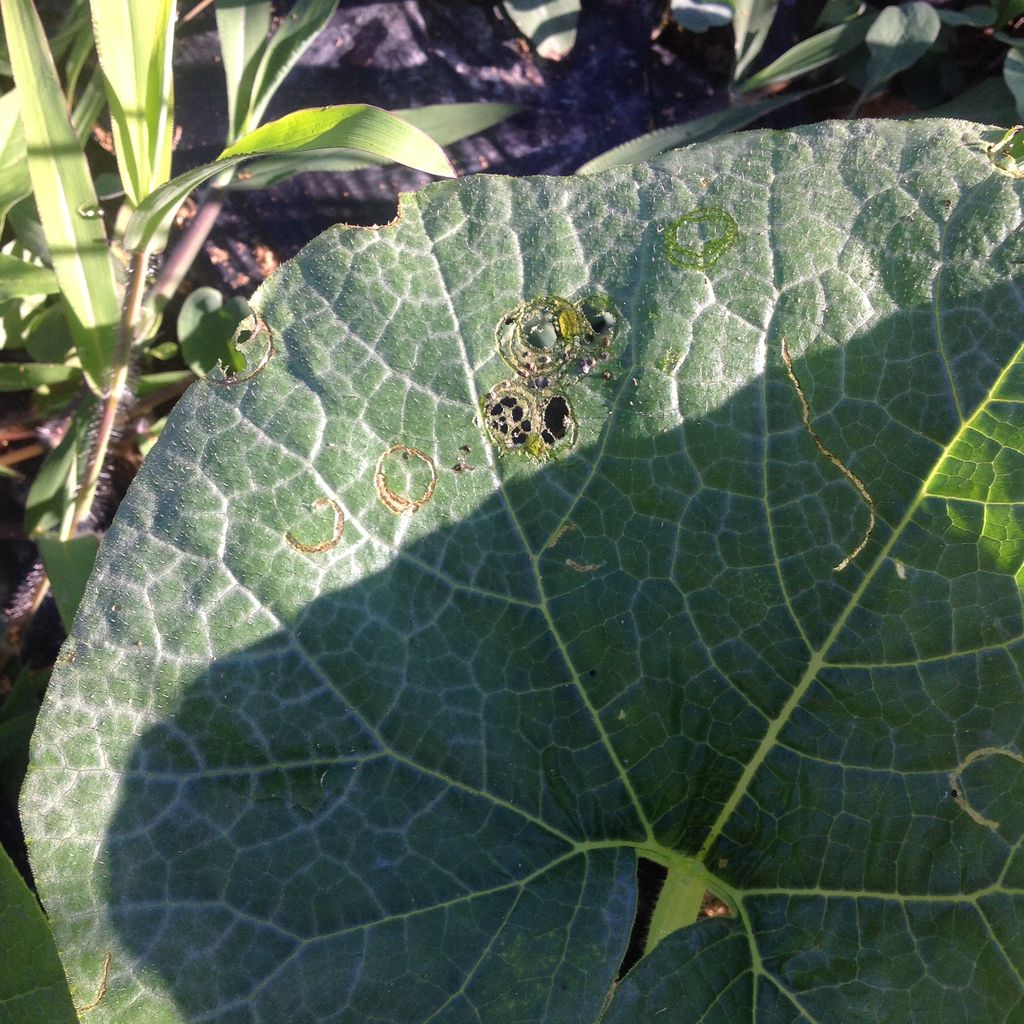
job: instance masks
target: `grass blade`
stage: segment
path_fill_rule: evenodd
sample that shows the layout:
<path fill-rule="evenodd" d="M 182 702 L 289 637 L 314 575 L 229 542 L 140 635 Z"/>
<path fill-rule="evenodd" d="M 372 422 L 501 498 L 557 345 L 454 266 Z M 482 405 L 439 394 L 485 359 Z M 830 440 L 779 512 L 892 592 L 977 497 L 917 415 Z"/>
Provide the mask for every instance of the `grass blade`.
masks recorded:
<path fill-rule="evenodd" d="M 263 0 L 218 0 L 216 14 L 227 85 L 229 113 L 229 144 L 258 125 L 269 103 L 281 82 L 313 40 L 327 25 L 336 7 L 336 0 L 299 0 L 285 17 L 274 34 L 270 35 L 272 4 Z"/>
<path fill-rule="evenodd" d="M 60 290 L 55 273 L 48 268 L 31 263 L 10 255 L 0 253 L 0 302 L 10 298 L 54 294 Z"/>
<path fill-rule="evenodd" d="M 253 86 L 270 30 L 272 6 L 269 0 L 218 0 L 215 11 L 217 27 L 226 81 L 229 120 L 228 141 L 233 141 L 244 133 L 252 104 Z"/>
<path fill-rule="evenodd" d="M 29 173 L 35 194 L 46 199 L 38 204 L 43 228 L 81 362 L 93 389 L 101 394 L 106 385 L 119 319 L 119 300 L 102 220 L 98 215 L 97 200 L 86 161 L 68 117 L 65 101 L 42 27 L 31 0 L 0 0 L 10 57 L 20 99 Z"/>
<path fill-rule="evenodd" d="M 733 75 L 734 81 L 739 79 L 760 52 L 768 35 L 775 17 L 778 0 L 735 0 L 734 7 L 735 62 Z"/>
<path fill-rule="evenodd" d="M 481 102 L 440 104 L 391 111 L 397 116 L 425 132 L 438 144 L 444 146 L 485 130 L 518 113 L 522 108 L 515 104 Z M 322 153 L 308 153 L 265 158 L 259 160 L 233 179 L 228 186 L 232 190 L 250 190 L 268 187 L 300 173 L 313 172 L 345 172 L 386 165 L 395 161 L 363 153 L 335 151 Z"/>
<path fill-rule="evenodd" d="M 0 98 L 0 231 L 2 231 L 7 215 L 13 206 L 32 192 L 27 164 L 25 139 L 20 117 L 20 100 L 16 90 L 10 90 Z"/>
<path fill-rule="evenodd" d="M 783 82 L 826 65 L 844 55 L 863 43 L 871 25 L 872 17 L 865 15 L 825 30 L 798 43 L 772 63 L 741 83 L 738 90 L 742 93 L 748 93 L 772 84 Z"/>
<path fill-rule="evenodd" d="M 119 170 L 128 201 L 136 207 L 151 191 L 169 179 L 173 128 L 173 88 L 171 70 L 174 16 L 173 0 L 148 0 L 144 3 L 127 0 L 92 0 L 93 27 L 100 64 L 104 74 Z"/>
<path fill-rule="evenodd" d="M 168 227 L 181 203 L 193 189 L 250 158 L 261 154 L 288 153 L 337 149 L 359 150 L 439 176 L 454 177 L 455 172 L 440 146 L 423 131 L 381 109 L 363 103 L 296 111 L 256 129 L 223 151 L 217 160 L 179 175 L 151 194 L 135 212 L 126 229 L 124 243 L 127 248 L 140 249 Z"/>
<path fill-rule="evenodd" d="M 605 152 L 585 163 L 577 170 L 576 174 L 590 174 L 647 159 L 671 149 L 711 139 L 743 128 L 771 112 L 809 95 L 815 90 L 806 90 L 773 98 L 741 103 L 682 124 L 665 127 L 638 137 Z"/>
<path fill-rule="evenodd" d="M 242 127 L 242 133 L 250 131 L 260 123 L 267 107 L 284 78 L 319 33 L 324 29 L 331 18 L 337 5 L 336 0 L 298 0 L 281 22 L 276 32 L 265 43 L 253 83 L 248 116 Z"/>

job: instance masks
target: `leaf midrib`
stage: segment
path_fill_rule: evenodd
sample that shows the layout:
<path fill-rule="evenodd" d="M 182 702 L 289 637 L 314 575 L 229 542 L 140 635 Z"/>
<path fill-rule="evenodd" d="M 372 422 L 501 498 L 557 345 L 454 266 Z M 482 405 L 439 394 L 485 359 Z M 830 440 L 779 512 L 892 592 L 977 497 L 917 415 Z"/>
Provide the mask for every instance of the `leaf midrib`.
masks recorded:
<path fill-rule="evenodd" d="M 859 583 L 822 644 L 811 652 L 811 658 L 801 678 L 779 713 L 771 722 L 755 753 L 748 763 L 703 843 L 699 855 L 702 860 L 706 858 L 747 791 L 751 783 L 795 711 L 823 668 L 832 666 L 826 657 L 845 627 L 850 615 L 857 609 L 864 594 L 925 499 L 934 496 L 928 493 L 935 475 L 951 450 L 993 400 L 1008 374 L 1024 353 L 1023 343 L 1005 365 L 985 396 L 968 419 L 964 421 L 942 450 L 898 523 Z"/>

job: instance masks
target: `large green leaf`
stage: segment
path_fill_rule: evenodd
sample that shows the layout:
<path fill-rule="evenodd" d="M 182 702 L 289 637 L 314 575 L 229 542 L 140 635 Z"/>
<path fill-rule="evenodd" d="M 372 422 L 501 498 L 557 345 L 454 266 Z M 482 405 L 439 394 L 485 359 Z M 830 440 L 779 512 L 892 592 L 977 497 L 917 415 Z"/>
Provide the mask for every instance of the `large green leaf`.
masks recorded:
<path fill-rule="evenodd" d="M 588 178 L 471 178 L 406 197 L 392 226 L 327 231 L 256 293 L 247 380 L 201 382 L 177 406 L 108 535 L 43 710 L 23 805 L 37 878 L 78 1000 L 92 998 L 110 949 L 110 985 L 91 1021 L 198 1021 L 740 1024 L 754 1022 L 1020 1022 L 1024 1008 L 1024 837 L 1021 565 L 1024 560 L 1021 180 L 997 169 L 975 124 L 937 121 L 840 124 L 742 135 Z M 644 958 L 615 985 L 633 921 L 638 856 L 668 869 Z M 691 922 L 706 889 L 732 913 Z"/>

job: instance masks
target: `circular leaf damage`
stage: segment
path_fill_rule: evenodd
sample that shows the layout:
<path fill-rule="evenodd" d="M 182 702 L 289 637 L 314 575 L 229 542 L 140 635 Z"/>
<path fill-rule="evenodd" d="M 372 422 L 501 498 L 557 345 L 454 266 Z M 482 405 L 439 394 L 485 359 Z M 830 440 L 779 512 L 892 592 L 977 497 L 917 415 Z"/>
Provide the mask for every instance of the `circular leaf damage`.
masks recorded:
<path fill-rule="evenodd" d="M 400 443 L 389 448 L 378 459 L 374 476 L 374 486 L 380 500 L 391 512 L 400 515 L 410 511 L 414 512 L 428 503 L 433 495 L 437 480 L 436 468 L 433 459 L 421 450 Z"/>

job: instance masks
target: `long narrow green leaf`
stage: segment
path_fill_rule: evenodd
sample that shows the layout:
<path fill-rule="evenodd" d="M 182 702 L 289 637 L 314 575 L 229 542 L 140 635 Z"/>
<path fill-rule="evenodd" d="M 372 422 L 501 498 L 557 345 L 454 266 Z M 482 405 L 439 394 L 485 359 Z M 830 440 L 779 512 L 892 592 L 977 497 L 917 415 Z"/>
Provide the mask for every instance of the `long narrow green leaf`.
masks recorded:
<path fill-rule="evenodd" d="M 272 5 L 264 0 L 217 0 L 216 15 L 228 92 L 229 121 L 228 142 L 233 142 L 259 124 L 269 103 L 281 82 L 302 54 L 328 23 L 336 7 L 336 0 L 299 0 L 282 20 L 276 32 L 270 35 Z"/>
<path fill-rule="evenodd" d="M 218 0 L 215 13 L 227 89 L 229 126 L 228 143 L 244 134 L 244 127 L 249 115 L 253 94 L 253 86 L 270 30 L 272 6 L 269 0 Z"/>
<path fill-rule="evenodd" d="M 741 103 L 682 124 L 662 128 L 638 137 L 605 152 L 585 163 L 577 170 L 576 174 L 592 174 L 609 168 L 638 162 L 675 148 L 712 139 L 741 129 L 771 112 L 807 96 L 813 89 L 767 99 Z"/>
<path fill-rule="evenodd" d="M 68 117 L 64 98 L 45 36 L 31 0 L 0 0 L 8 46 L 19 97 L 28 158 L 28 168 L 34 191 L 41 199 L 38 205 L 54 269 L 58 279 L 82 364 L 94 390 L 103 391 L 114 347 L 119 311 L 119 300 L 102 220 L 97 214 L 97 200 L 86 162 Z"/>
<path fill-rule="evenodd" d="M 397 116 L 427 133 L 439 145 L 447 145 L 487 129 L 511 117 L 522 109 L 519 105 L 481 102 L 441 104 L 391 111 Z M 386 165 L 394 161 L 364 153 L 331 151 L 322 153 L 305 153 L 265 158 L 261 159 L 233 178 L 227 187 L 233 190 L 250 190 L 269 187 L 300 173 L 313 172 L 345 172 Z"/>
<path fill-rule="evenodd" d="M 72 124 L 82 147 L 88 141 L 90 134 L 100 115 L 106 106 L 107 102 L 102 73 L 99 68 L 95 68 L 83 87 L 71 115 Z"/>
<path fill-rule="evenodd" d="M 798 43 L 776 60 L 740 84 L 739 89 L 740 93 L 748 93 L 772 84 L 788 80 L 826 65 L 854 49 L 863 43 L 872 23 L 872 15 L 863 15 L 853 20 L 825 30 Z"/>
<path fill-rule="evenodd" d="M 53 270 L 26 261 L 10 255 L 0 253 L 0 301 L 15 297 L 54 294 L 60 289 Z"/>
<path fill-rule="evenodd" d="M 169 179 L 173 128 L 173 90 L 171 68 L 174 15 L 174 0 L 92 0 L 92 17 L 98 55 L 105 79 L 119 170 L 128 201 L 136 208 L 146 196 Z"/>
<path fill-rule="evenodd" d="M 77 1024 L 78 1019 L 50 928 L 36 900 L 5 851 L 0 847 L 0 948 L 4 948 L 4 970 L 0 972 L 0 1018 L 9 1024 Z"/>
<path fill-rule="evenodd" d="M 760 52 L 771 28 L 777 10 L 778 0 L 735 0 L 734 7 L 735 63 L 733 76 L 736 81 L 743 75 L 747 68 Z"/>
<path fill-rule="evenodd" d="M 88 395 L 85 402 L 76 411 L 61 441 L 45 458 L 30 487 L 26 501 L 25 532 L 32 537 L 61 528 L 68 518 L 77 488 L 78 472 L 90 430 L 96 403 Z"/>
<path fill-rule="evenodd" d="M 124 243 L 130 249 L 139 249 L 168 227 L 176 211 L 189 193 L 204 182 L 231 170 L 243 161 L 262 154 L 287 153 L 336 149 L 359 150 L 439 176 L 454 177 L 455 172 L 440 146 L 424 132 L 382 109 L 363 103 L 296 111 L 256 129 L 222 152 L 217 160 L 179 175 L 151 194 L 134 213 L 126 228 Z"/>
<path fill-rule="evenodd" d="M 2 231 L 8 213 L 15 204 L 32 192 L 27 164 L 25 139 L 20 117 L 20 100 L 16 90 L 12 90 L 0 97 L 0 231 Z"/>
<path fill-rule="evenodd" d="M 242 133 L 250 131 L 261 122 L 267 107 L 284 78 L 305 51 L 330 20 L 337 5 L 337 0 L 298 0 L 281 22 L 276 32 L 265 43 L 254 79 L 252 92 L 249 102 L 249 114 L 242 126 Z"/>

